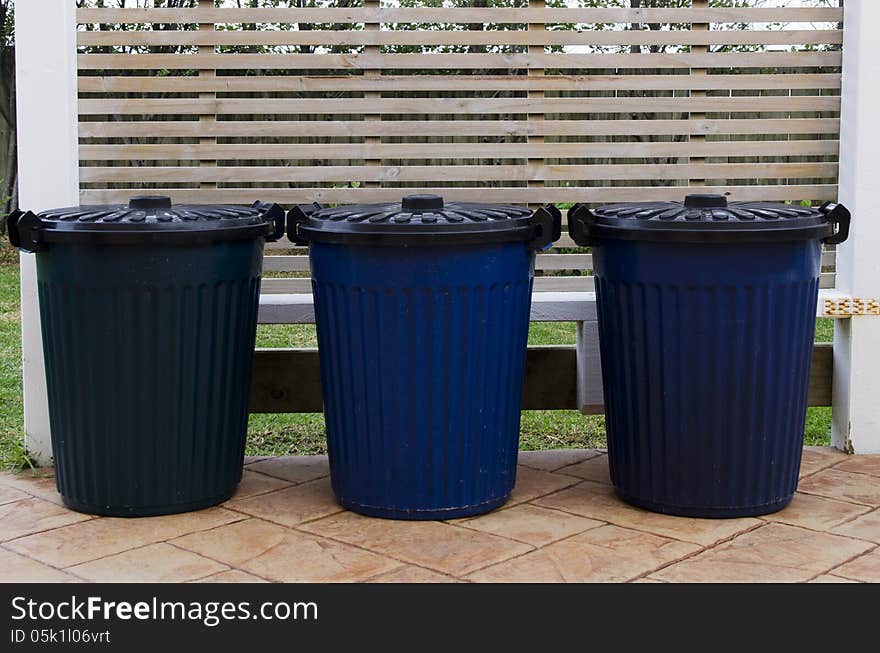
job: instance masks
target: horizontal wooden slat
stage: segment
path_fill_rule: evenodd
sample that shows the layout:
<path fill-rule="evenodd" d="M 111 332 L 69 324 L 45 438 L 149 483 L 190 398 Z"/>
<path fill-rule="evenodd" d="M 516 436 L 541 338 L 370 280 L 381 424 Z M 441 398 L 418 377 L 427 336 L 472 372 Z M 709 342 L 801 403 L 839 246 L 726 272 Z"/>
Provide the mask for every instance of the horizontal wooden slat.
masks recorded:
<path fill-rule="evenodd" d="M 594 276 L 546 276 L 535 278 L 534 283 L 535 292 L 594 292 Z M 311 292 L 311 279 L 305 278 L 267 278 L 262 281 L 261 292 L 271 294 L 298 294 Z M 829 289 L 834 287 L 835 273 L 821 273 L 820 278 L 820 288 Z"/>
<path fill-rule="evenodd" d="M 739 112 L 798 112 L 839 111 L 840 96 L 778 96 L 697 97 L 560 97 L 540 99 L 516 98 L 412 98 L 244 99 L 190 99 L 118 98 L 78 100 L 80 115 L 125 114 L 129 115 L 236 114 L 307 114 L 311 115 L 342 114 L 472 114 L 540 113 L 551 114 L 704 112 L 734 113 Z"/>
<path fill-rule="evenodd" d="M 275 252 L 290 251 L 306 254 L 307 252 L 307 247 L 296 246 L 286 240 L 282 240 L 277 242 L 267 242 L 263 248 L 272 256 L 277 257 L 282 255 Z M 563 232 L 561 238 L 555 243 L 556 247 L 567 247 L 565 248 L 577 247 L 576 243 L 572 240 L 566 232 L 565 222 L 563 222 Z"/>
<path fill-rule="evenodd" d="M 282 412 L 319 412 L 323 410 L 319 356 L 317 349 L 257 349 L 254 358 L 249 412 L 277 413 Z M 523 410 L 538 409 L 574 409 L 576 402 L 576 370 L 574 346 L 541 346 L 528 348 L 526 360 L 522 406 Z"/>
<path fill-rule="evenodd" d="M 535 270 L 551 271 L 568 270 L 592 270 L 592 254 L 549 254 L 541 253 L 536 256 Z M 308 255 L 270 255 L 263 258 L 263 272 L 309 272 L 310 268 Z M 822 268 L 835 266 L 835 250 L 827 250 L 822 253 Z M 833 283 L 834 277 L 832 273 L 829 277 L 822 277 L 823 283 L 827 283 L 829 278 Z M 291 247 L 290 242 L 278 242 L 279 247 Z M 558 242 L 557 246 L 564 246 Z"/>
<path fill-rule="evenodd" d="M 570 292 L 558 293 L 536 292 L 532 294 L 530 320 L 541 322 L 595 321 L 597 317 L 595 292 Z M 258 318 L 260 324 L 314 324 L 315 318 L 313 301 L 311 294 L 260 294 Z"/>
<path fill-rule="evenodd" d="M 658 200 L 681 200 L 688 188 L 683 186 L 651 187 L 552 187 L 534 188 L 512 187 L 461 188 L 432 186 L 405 188 L 303 188 L 193 189 L 163 188 L 151 189 L 150 193 L 170 196 L 176 202 L 248 204 L 259 198 L 285 204 L 317 202 L 332 204 L 398 201 L 402 194 L 419 193 L 441 194 L 449 201 L 528 203 L 549 202 L 616 202 Z M 799 185 L 743 186 L 701 186 L 701 193 L 728 193 L 742 201 L 773 200 L 834 200 L 837 196 L 837 184 L 803 184 Z M 85 189 L 80 191 L 81 203 L 92 204 L 127 202 L 133 191 L 125 189 Z"/>
<path fill-rule="evenodd" d="M 590 254 L 543 254 L 539 253 L 537 258 L 536 269 L 549 270 L 572 269 L 591 269 L 592 263 L 592 258 Z M 295 245 L 285 240 L 275 242 L 267 242 L 264 248 L 269 254 L 265 260 L 276 259 L 306 259 L 307 248 Z M 560 239 L 555 243 L 555 247 L 577 247 L 566 232 L 567 226 L 566 211 L 563 210 L 563 233 Z M 309 270 L 307 262 L 296 264 L 296 267 L 287 267 L 287 263 L 279 262 L 270 270 L 275 271 L 305 271 Z M 832 249 L 827 249 L 822 252 L 821 267 L 834 267 L 836 258 L 836 251 Z M 282 251 L 293 251 L 302 253 L 302 256 L 273 254 Z M 565 257 L 580 261 L 576 266 L 566 262 L 560 257 Z M 549 262 L 558 257 L 560 261 L 558 265 Z"/>
<path fill-rule="evenodd" d="M 80 169 L 80 181 L 86 183 L 129 182 L 225 182 L 238 183 L 261 182 L 313 182 L 332 183 L 358 181 L 403 182 L 494 181 L 527 181 L 534 180 L 557 181 L 639 180 L 736 179 L 767 179 L 832 178 L 837 176 L 837 163 L 773 163 L 663 164 L 574 165 L 485 165 L 407 166 L 302 166 L 134 167 L 84 167 Z"/>
<path fill-rule="evenodd" d="M 754 23 L 841 22 L 843 15 L 842 8 L 812 8 L 796 7 L 774 8 L 691 8 L 669 9 L 639 8 L 512 8 L 502 7 L 480 8 L 363 8 L 223 8 L 209 9 L 82 8 L 77 10 L 77 22 L 81 24 L 110 23 L 265 23 L 439 23 L 443 24 L 464 23 L 547 23 L 551 24 L 566 23 Z"/>
<path fill-rule="evenodd" d="M 196 120 L 176 121 L 145 120 L 116 122 L 80 121 L 79 136 L 89 138 L 150 137 L 336 137 L 393 136 L 495 136 L 574 135 L 606 136 L 617 135 L 747 135 L 800 134 L 836 134 L 839 130 L 839 119 L 795 118 L 791 119 L 611 120 L 439 120 L 323 121 L 309 120 L 249 121 L 227 120 L 205 123 Z"/>
<path fill-rule="evenodd" d="M 842 30 L 723 30 L 701 31 L 679 30 L 478 30 L 218 30 L 214 31 L 178 30 L 169 31 L 151 30 L 78 31 L 79 46 L 228 46 L 245 45 L 256 46 L 301 45 L 325 46 L 338 45 L 420 45 L 424 46 L 441 45 L 813 45 L 842 43 Z"/>
<path fill-rule="evenodd" d="M 425 159 L 505 158 L 514 159 L 542 157 L 551 158 L 624 158 L 697 156 L 713 157 L 837 155 L 839 145 L 837 141 L 817 140 L 795 140 L 791 141 L 711 141 L 696 143 L 681 142 L 571 143 L 469 143 L 287 144 L 238 144 L 220 145 L 180 144 L 116 145 L 80 145 L 80 159 L 85 161 L 116 160 L 259 160 L 406 159 Z"/>
<path fill-rule="evenodd" d="M 372 77 L 356 74 L 313 76 L 283 75 L 223 75 L 214 77 L 176 76 L 111 76 L 79 75 L 79 92 L 164 92 L 183 93 L 206 92 L 351 92 L 374 91 L 394 92 L 431 91 L 524 91 L 535 90 L 558 91 L 639 90 L 697 90 L 840 89 L 840 73 L 716 74 L 695 76 L 683 74 L 619 75 L 568 75 L 547 73 L 543 76 L 459 74 L 439 74 L 383 75 Z"/>
<path fill-rule="evenodd" d="M 585 270 L 592 269 L 592 254 L 537 254 L 535 268 L 539 270 L 553 271 L 558 270 Z M 279 255 L 263 257 L 263 272 L 308 272 L 310 269 L 308 256 L 302 255 Z"/>
<path fill-rule="evenodd" d="M 316 349 L 280 349 L 258 350 L 254 357 L 250 411 L 271 413 L 290 412 L 318 412 L 323 411 L 319 357 Z M 527 349 L 524 388 L 522 406 L 524 410 L 577 409 L 577 352 L 574 346 L 534 346 Z M 809 406 L 827 406 L 831 404 L 831 387 L 833 371 L 833 353 L 831 344 L 819 343 L 813 349 L 808 400 Z M 584 382 L 590 384 L 601 384 L 600 369 L 586 369 L 587 377 Z M 598 405 L 594 410 L 601 411 L 602 407 Z M 596 323 L 590 323 L 592 328 L 596 329 Z"/>
<path fill-rule="evenodd" d="M 536 292 L 532 294 L 530 322 L 593 322 L 597 320 L 596 297 L 595 292 Z M 312 294 L 260 294 L 258 318 L 260 324 L 315 324 L 315 315 Z M 839 302 L 847 296 L 834 289 L 820 289 L 815 314 L 816 318 L 851 319 L 851 315 L 844 313 L 834 313 L 826 316 L 825 309 L 826 302 Z"/>
<path fill-rule="evenodd" d="M 592 276 L 549 276 L 547 277 L 536 277 L 534 284 L 535 292 L 594 292 L 594 280 Z M 267 278 L 262 280 L 261 292 L 268 294 L 302 294 L 311 292 L 311 279 L 305 278 Z"/>
<path fill-rule="evenodd" d="M 274 255 L 264 257 L 262 270 L 264 272 L 308 272 L 310 269 L 308 256 L 302 255 Z M 278 244 L 290 247 L 290 243 L 283 241 Z"/>
<path fill-rule="evenodd" d="M 321 412 L 323 408 L 320 363 L 317 349 L 257 349 L 254 356 L 249 412 Z"/>
<path fill-rule="evenodd" d="M 710 68 L 817 67 L 840 66 L 842 54 L 838 51 L 772 51 L 760 52 L 626 54 L 567 53 L 559 54 L 462 54 L 454 53 L 402 54 L 121 54 L 80 54 L 77 58 L 79 70 L 166 70 L 209 69 L 235 70 L 248 69 L 321 70 L 332 69 L 444 69 L 603 69 Z"/>

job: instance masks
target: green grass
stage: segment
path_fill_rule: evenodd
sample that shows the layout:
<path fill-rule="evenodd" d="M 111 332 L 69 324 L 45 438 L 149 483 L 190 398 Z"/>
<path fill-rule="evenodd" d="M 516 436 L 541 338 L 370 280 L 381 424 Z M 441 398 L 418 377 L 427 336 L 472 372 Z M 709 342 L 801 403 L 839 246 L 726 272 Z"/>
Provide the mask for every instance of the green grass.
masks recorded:
<path fill-rule="evenodd" d="M 11 253 L 11 248 L 0 246 L 0 468 L 21 468 L 30 465 L 23 445 L 23 414 L 21 368 L 21 335 L 19 301 L 19 276 L 16 257 Z"/>
<path fill-rule="evenodd" d="M 23 410 L 22 406 L 19 292 L 19 278 L 16 255 L 9 248 L 0 245 L 0 407 L 0 467 L 6 468 L 27 466 L 29 462 L 23 447 Z M 326 450 L 324 420 L 322 414 L 255 414 L 250 417 L 247 451 L 248 455 L 288 455 L 321 453 Z M 533 450 L 569 447 L 601 447 L 605 445 L 604 416 L 585 416 L 573 410 L 561 411 L 523 411 L 520 446 L 525 450 Z M 315 327 L 311 325 L 262 325 L 258 327 L 257 347 L 316 347 Z M 529 343 L 533 345 L 575 344 L 575 323 L 535 323 L 530 326 Z M 809 408 L 805 436 L 806 444 L 829 444 L 831 408 Z M 830 341 L 833 333 L 832 320 L 819 319 L 816 328 L 817 342 Z"/>

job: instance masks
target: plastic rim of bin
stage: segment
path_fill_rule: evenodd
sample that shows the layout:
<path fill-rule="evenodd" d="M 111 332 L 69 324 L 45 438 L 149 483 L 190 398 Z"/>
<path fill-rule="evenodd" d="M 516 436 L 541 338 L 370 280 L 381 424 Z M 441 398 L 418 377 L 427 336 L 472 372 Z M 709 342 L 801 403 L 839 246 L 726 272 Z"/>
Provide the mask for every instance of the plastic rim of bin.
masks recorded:
<path fill-rule="evenodd" d="M 561 236 L 561 211 L 550 203 L 533 212 L 525 208 L 511 205 L 453 202 L 445 202 L 441 196 L 428 194 L 416 194 L 404 197 L 400 202 L 354 205 L 323 209 L 319 204 L 294 206 L 288 214 L 287 223 L 288 238 L 297 245 L 304 245 L 311 241 L 342 244 L 385 245 L 434 245 L 477 244 L 528 241 L 534 249 L 545 249 Z"/>
<path fill-rule="evenodd" d="M 50 243 L 72 242 L 120 245 L 129 244 L 188 244 L 258 238 L 276 240 L 284 234 L 284 211 L 279 205 L 256 202 L 251 206 L 173 204 L 168 196 L 139 196 L 130 198 L 129 204 L 82 206 L 54 209 L 37 213 L 17 211 L 8 220 L 10 242 L 24 251 L 37 252 L 44 250 Z"/>
<path fill-rule="evenodd" d="M 654 202 L 614 204 L 591 210 L 582 204 L 575 204 L 569 211 L 569 233 L 579 246 L 589 246 L 604 238 L 674 242 L 772 242 L 820 239 L 829 244 L 836 244 L 845 241 L 849 233 L 850 213 L 843 205 L 829 202 L 818 208 L 767 202 L 728 202 L 724 195 L 693 194 L 687 196 L 683 202 Z"/>

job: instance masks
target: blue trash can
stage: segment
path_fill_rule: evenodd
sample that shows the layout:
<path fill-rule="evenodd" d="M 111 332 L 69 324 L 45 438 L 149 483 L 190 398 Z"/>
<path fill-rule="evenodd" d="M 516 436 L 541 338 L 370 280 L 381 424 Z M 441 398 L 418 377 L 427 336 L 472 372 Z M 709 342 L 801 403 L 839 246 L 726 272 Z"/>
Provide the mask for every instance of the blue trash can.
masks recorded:
<path fill-rule="evenodd" d="M 296 207 L 288 214 L 288 237 L 297 244 L 309 244 L 332 485 L 341 506 L 366 515 L 403 519 L 448 519 L 482 513 L 504 504 L 514 486 L 535 251 L 550 246 L 561 230 L 561 212 L 549 205 L 534 212 L 514 206 L 449 203 L 434 195 L 411 195 L 397 203 L 321 209 L 317 205 Z"/>
<path fill-rule="evenodd" d="M 771 513 L 786 506 L 796 490 L 806 414 L 822 244 L 843 242 L 848 234 L 849 214 L 843 206 L 828 204 L 820 209 L 773 203 L 730 203 L 721 195 L 689 195 L 683 203 L 665 202 L 612 205 L 593 210 L 576 204 L 569 213 L 569 232 L 578 245 L 593 247 L 610 471 L 618 495 L 628 503 L 661 513 L 698 517 L 739 517 Z"/>

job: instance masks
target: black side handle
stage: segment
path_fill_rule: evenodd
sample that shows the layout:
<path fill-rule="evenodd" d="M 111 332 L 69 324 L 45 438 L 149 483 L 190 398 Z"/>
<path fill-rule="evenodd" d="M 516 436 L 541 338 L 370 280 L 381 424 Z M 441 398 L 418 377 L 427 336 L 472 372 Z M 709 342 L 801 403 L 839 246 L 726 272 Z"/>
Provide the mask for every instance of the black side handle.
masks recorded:
<path fill-rule="evenodd" d="M 833 225 L 834 231 L 832 235 L 824 239 L 824 242 L 828 244 L 838 244 L 844 242 L 848 238 L 850 229 L 851 215 L 850 211 L 844 206 L 838 203 L 826 202 L 821 208 L 829 222 Z"/>
<path fill-rule="evenodd" d="M 538 250 L 545 250 L 550 248 L 554 242 L 561 237 L 561 212 L 555 205 L 548 203 L 535 211 L 531 217 L 532 224 L 538 227 L 535 238 L 529 243 L 532 248 Z"/>
<path fill-rule="evenodd" d="M 276 241 L 284 235 L 285 227 L 285 215 L 284 210 L 279 204 L 256 201 L 251 207 L 262 211 L 266 220 L 274 225 L 272 232 L 266 235 L 266 240 L 272 242 Z"/>
<path fill-rule="evenodd" d="M 8 236 L 11 244 L 22 251 L 33 253 L 44 251 L 47 247 L 41 238 L 41 228 L 42 224 L 40 218 L 30 211 L 25 212 L 17 210 L 10 214 L 7 221 Z"/>
<path fill-rule="evenodd" d="M 568 226 L 569 234 L 578 246 L 586 247 L 593 246 L 595 243 L 590 231 L 590 226 L 596 222 L 596 216 L 589 208 L 582 204 L 576 203 L 568 210 Z"/>
<path fill-rule="evenodd" d="M 307 245 L 308 241 L 299 234 L 299 225 L 308 221 L 309 217 L 314 213 L 322 208 L 320 204 L 316 203 L 293 206 L 287 215 L 287 237 L 294 245 Z"/>

